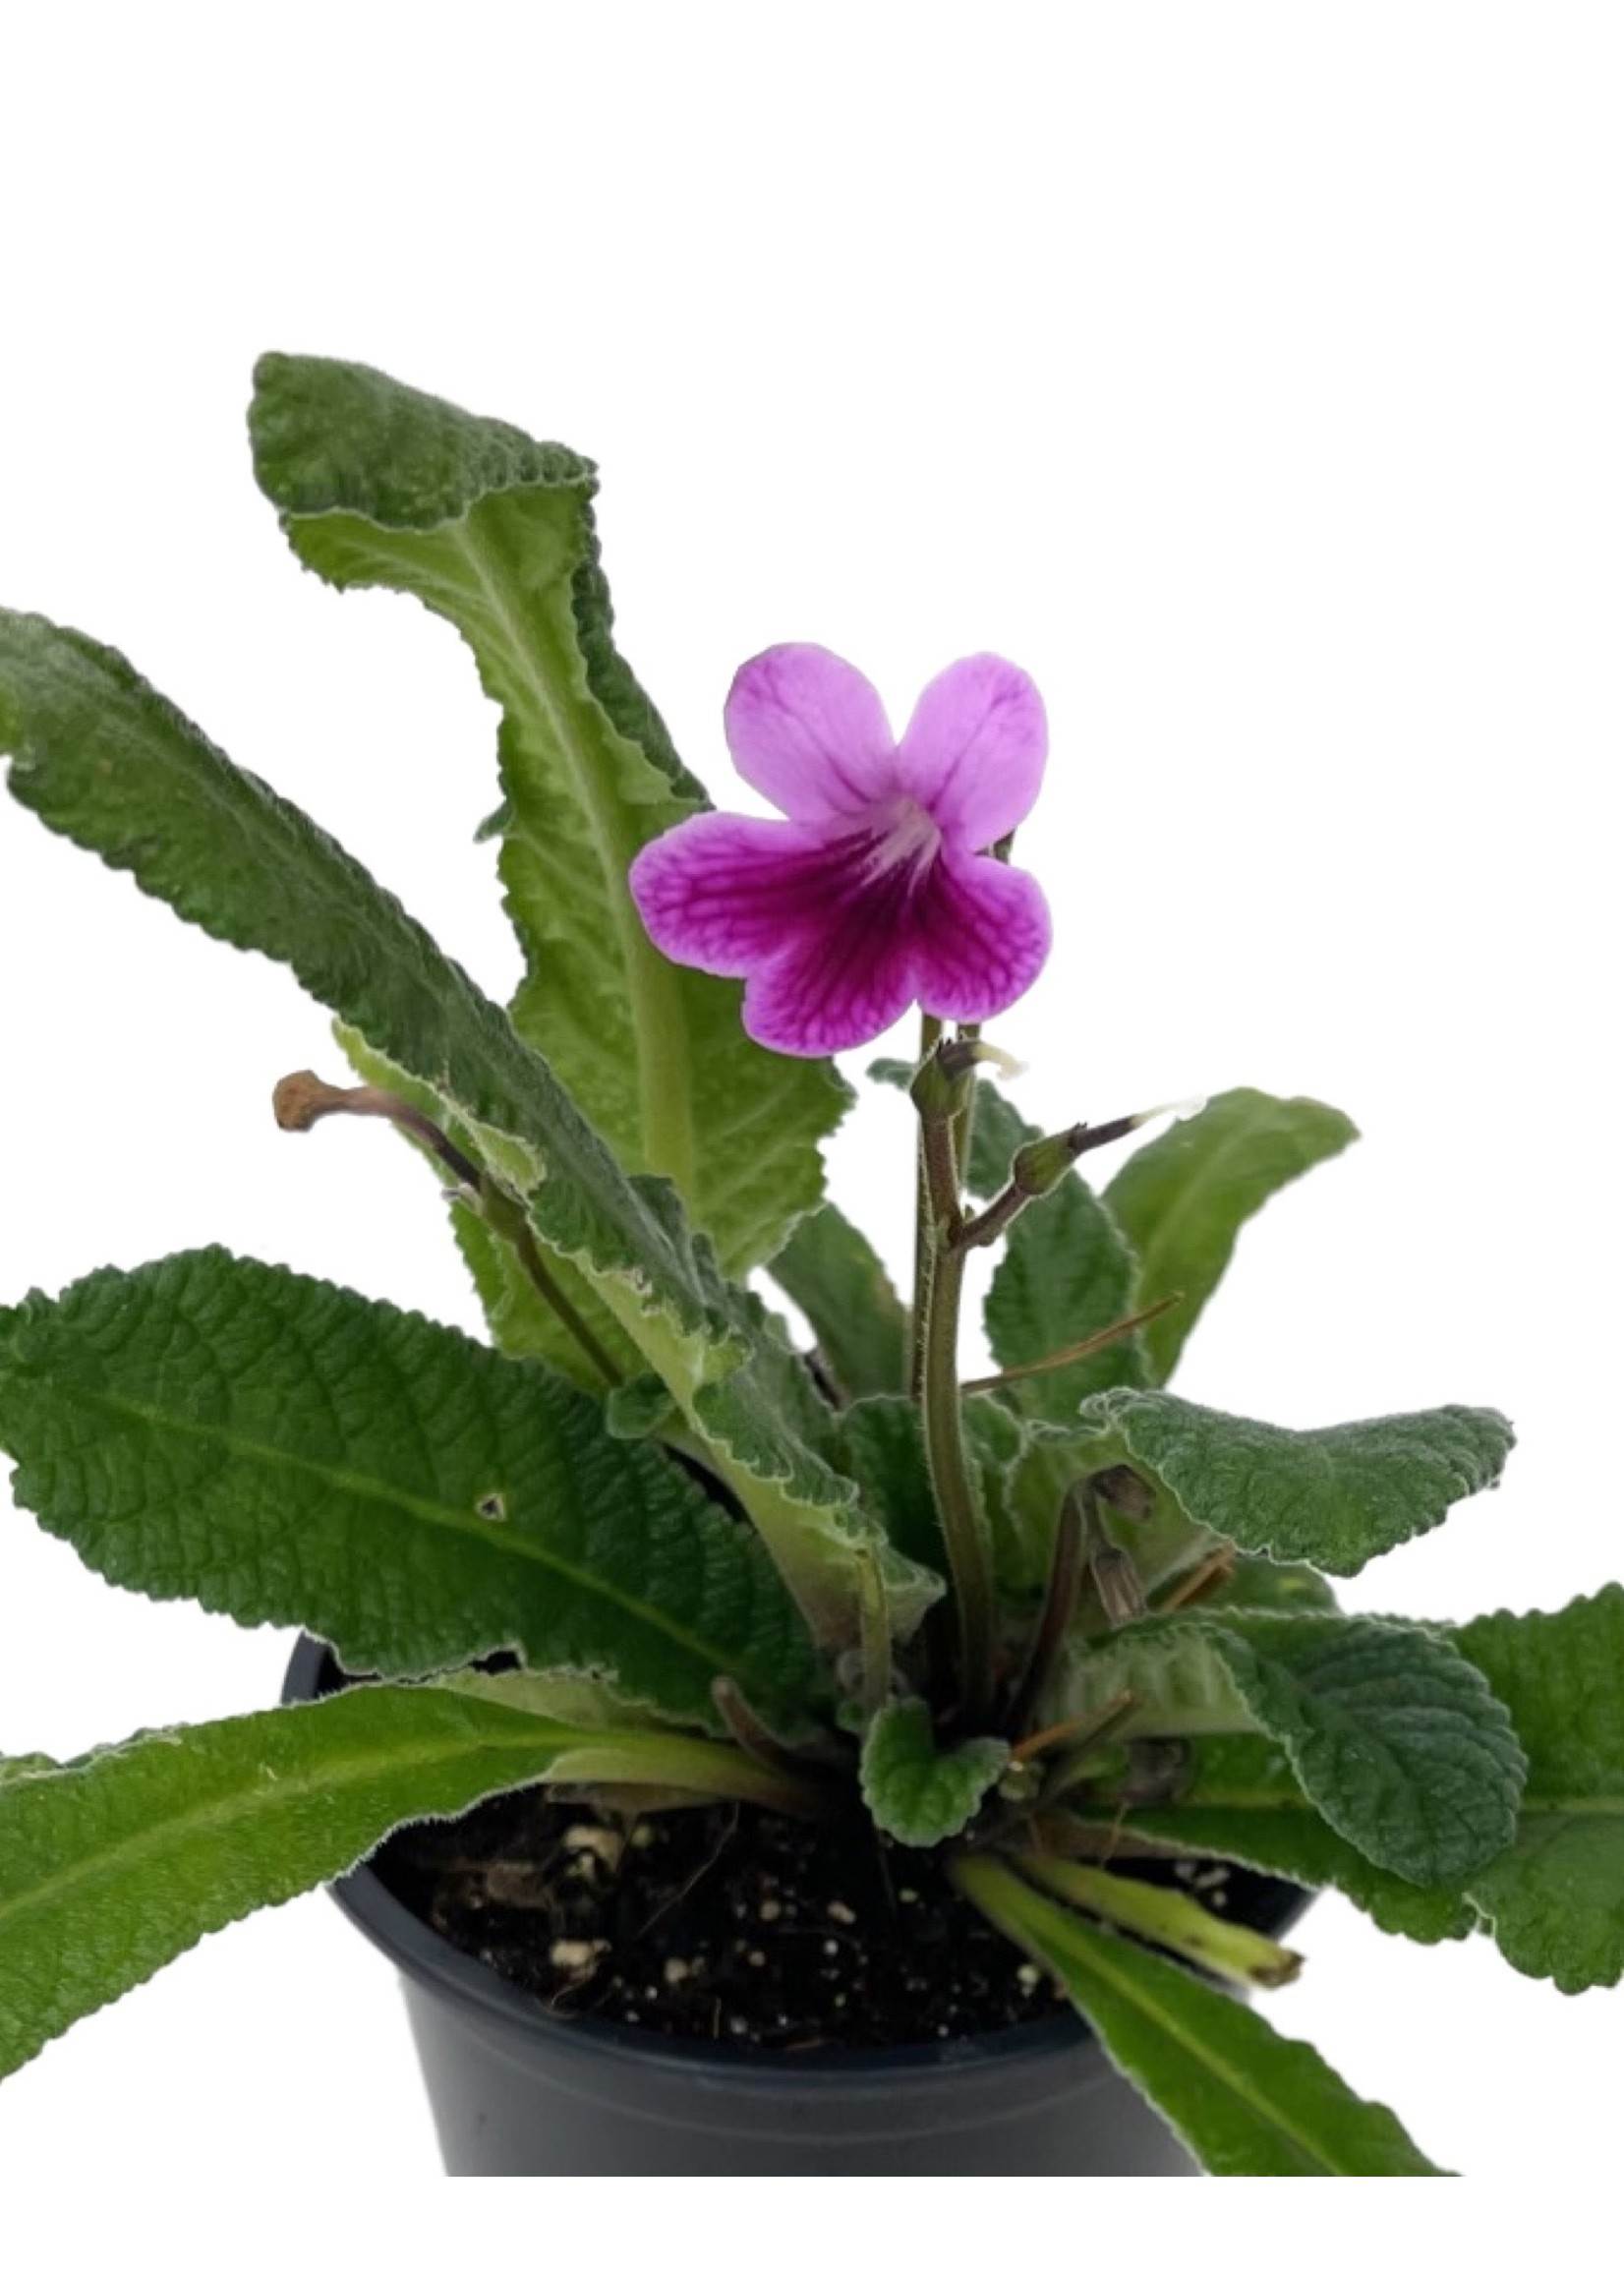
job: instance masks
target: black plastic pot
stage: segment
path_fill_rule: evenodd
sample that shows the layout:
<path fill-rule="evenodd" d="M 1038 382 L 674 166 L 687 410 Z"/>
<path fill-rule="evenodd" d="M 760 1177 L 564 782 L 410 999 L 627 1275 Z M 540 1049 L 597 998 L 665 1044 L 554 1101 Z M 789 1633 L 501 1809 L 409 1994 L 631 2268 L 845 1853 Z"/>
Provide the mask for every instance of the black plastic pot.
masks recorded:
<path fill-rule="evenodd" d="M 533 1996 L 444 1941 L 363 1865 L 330 1889 L 341 1909 L 398 1966 L 447 2172 L 454 2176 L 1189 2176 L 1197 2169 L 1169 2128 L 1114 2070 L 1089 2033 L 1072 2016 L 1042 2019 L 972 2040 L 880 2052 L 774 2054 L 752 2049 L 647 2039 L 625 2025 L 554 2016 Z M 285 1702 L 307 1701 L 337 1685 L 331 1658 L 308 1636 L 297 1645 L 283 1689 Z M 1301 1891 L 1270 1884 L 1270 1917 L 1255 1922 L 1272 1931 L 1304 1906 Z"/>

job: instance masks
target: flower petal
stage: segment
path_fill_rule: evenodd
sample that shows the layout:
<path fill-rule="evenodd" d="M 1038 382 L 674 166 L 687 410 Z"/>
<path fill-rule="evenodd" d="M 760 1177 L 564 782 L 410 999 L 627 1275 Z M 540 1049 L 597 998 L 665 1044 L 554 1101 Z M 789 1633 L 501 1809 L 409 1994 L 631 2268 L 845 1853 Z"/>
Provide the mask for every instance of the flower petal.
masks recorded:
<path fill-rule="evenodd" d="M 897 779 L 896 742 L 876 689 L 856 669 L 821 646 L 791 643 L 772 647 L 739 668 L 725 707 L 725 731 L 738 774 L 792 820 L 812 820 L 855 812 L 896 792 Z"/>
<path fill-rule="evenodd" d="M 983 654 L 959 660 L 932 680 L 920 696 L 899 750 L 902 788 L 930 812 L 949 839 L 969 852 L 984 850 L 1014 830 L 1028 815 L 1040 787 L 1047 748 L 1047 724 L 1041 696 L 1028 674 L 995 655 Z"/>
<path fill-rule="evenodd" d="M 945 847 L 912 904 L 914 986 L 921 1008 L 939 1018 L 974 1023 L 1006 1010 L 1031 986 L 1048 956 L 1052 926 L 1045 897 L 1033 877 L 992 858 L 971 856 Z"/>
<path fill-rule="evenodd" d="M 848 904 L 843 922 L 790 948 L 748 978 L 742 1015 L 746 1030 L 766 1047 L 790 1055 L 817 1056 L 869 1043 L 899 1020 L 914 998 L 912 962 L 884 900 L 856 896 Z"/>
<path fill-rule="evenodd" d="M 643 848 L 628 869 L 628 887 L 646 929 L 657 947 L 671 960 L 720 975 L 740 977 L 828 923 L 847 878 L 850 858 L 846 843 L 807 825 L 709 812 L 691 817 Z"/>

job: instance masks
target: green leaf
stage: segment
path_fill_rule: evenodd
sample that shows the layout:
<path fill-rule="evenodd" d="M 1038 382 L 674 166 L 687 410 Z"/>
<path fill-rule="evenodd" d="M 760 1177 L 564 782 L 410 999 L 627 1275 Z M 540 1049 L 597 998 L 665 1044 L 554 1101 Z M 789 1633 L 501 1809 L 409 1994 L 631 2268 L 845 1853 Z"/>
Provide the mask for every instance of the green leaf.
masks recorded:
<path fill-rule="evenodd" d="M 802 1621 L 756 1538 L 714 1504 L 666 1454 L 609 1437 L 595 1402 L 533 1364 L 510 1361 L 416 1314 L 213 1249 L 171 1257 L 129 1273 L 99 1269 L 53 1302 L 37 1294 L 0 1317 L 0 1439 L 17 1459 L 16 1496 L 111 1582 L 160 1598 L 188 1596 L 242 1622 L 309 1627 L 328 1640 L 351 1671 L 421 1674 L 512 1647 L 532 1665 L 603 1670 L 628 1695 L 673 1716 L 710 1722 L 712 1682 L 724 1673 L 765 1709 L 803 1706 L 818 1690 L 818 1665 Z"/>
<path fill-rule="evenodd" d="M 1133 1309 L 1134 1258 L 1109 1211 L 1075 1170 L 1050 1194 L 1028 1205 L 1012 1223 L 988 1293 L 984 1315 L 989 1344 L 1000 1370 L 1025 1367 L 1055 1355 L 1115 1323 Z M 1061 1423 L 1071 1422 L 1082 1397 L 1120 1384 L 1140 1385 L 1149 1379 L 1137 1331 L 1073 1364 L 1012 1384 L 1009 1399 L 1020 1412 Z M 984 1195 L 1003 1187 L 1015 1149 L 1043 1134 L 1023 1121 L 984 1079 L 978 1086 L 967 1182 Z"/>
<path fill-rule="evenodd" d="M 1295 1611 L 1336 1611 L 1339 1606 L 1331 1587 L 1310 1565 L 1304 1563 L 1277 1563 L 1262 1555 L 1236 1555 L 1227 1580 L 1211 1600 L 1216 1607 Z"/>
<path fill-rule="evenodd" d="M 305 987 L 364 1035 L 371 1046 L 461 1111 L 477 1137 L 493 1135 L 499 1166 L 525 1190 L 544 1239 L 602 1273 L 645 1275 L 647 1300 L 683 1327 L 702 1328 L 707 1309 L 692 1265 L 643 1188 L 625 1178 L 545 1063 L 523 1045 L 505 1017 L 367 872 L 304 815 L 228 760 L 112 651 L 43 620 L 0 611 L 0 748 L 14 753 L 8 787 L 48 826 L 93 851 L 214 937 L 286 962 Z"/>
<path fill-rule="evenodd" d="M 1047 1528 L 1043 1553 L 1037 1560 L 1028 1561 L 1029 1543 L 1014 1504 L 1014 1485 L 1027 1441 L 1027 1429 L 996 1395 L 981 1395 L 963 1401 L 962 1421 L 965 1442 L 980 1488 L 979 1499 L 992 1548 L 994 1573 L 1000 1590 L 1007 1595 L 1036 1597 L 1045 1585 L 1054 1527 L 1052 1520 Z"/>
<path fill-rule="evenodd" d="M 930 1474 L 919 1408 L 910 1397 L 899 1395 L 866 1397 L 844 1409 L 838 1417 L 836 1461 L 841 1470 L 857 1481 L 864 1501 L 898 1550 L 910 1559 L 948 1576 L 947 1556 Z"/>
<path fill-rule="evenodd" d="M 772 1275 L 805 1316 L 817 1340 L 818 1351 L 841 1388 L 851 1398 L 900 1390 L 906 1383 L 909 1346 L 908 1316 L 882 1261 L 864 1235 L 828 1202 L 803 1217 L 771 1264 Z"/>
<path fill-rule="evenodd" d="M 319 1701 L 200 1726 L 148 1732 L 61 1768 L 37 1766 L 0 1780 L 0 2075 L 19 2068 L 75 2020 L 127 1991 L 211 1932 L 259 1907 L 281 1902 L 349 1869 L 403 1821 L 457 1815 L 488 1794 L 538 1781 L 668 1783 L 744 1799 L 761 1798 L 765 1772 L 731 1748 L 666 1732 L 566 1726 L 482 1699 L 435 1688 L 364 1687 Z"/>
<path fill-rule="evenodd" d="M 257 475 L 300 559 L 339 588 L 379 585 L 410 594 L 456 627 L 472 651 L 485 691 L 500 708 L 500 876 L 528 968 L 511 1010 L 519 1033 L 546 1056 L 626 1169 L 670 1176 L 730 1272 L 768 1258 L 823 1191 L 818 1142 L 838 1123 L 850 1095 L 828 1062 L 790 1059 L 765 1051 L 743 1032 L 740 985 L 671 964 L 649 942 L 624 882 L 637 851 L 708 802 L 674 754 L 663 724 L 616 651 L 591 507 L 597 473 L 588 461 L 348 363 L 269 354 L 259 363 L 250 421 Z"/>
<path fill-rule="evenodd" d="M 1494 1485 L 1515 1437 L 1510 1426 L 1498 1412 L 1455 1406 L 1300 1431 L 1223 1414 L 1165 1393 L 1118 1389 L 1087 1400 L 1073 1430 L 1075 1461 L 1083 1472 L 1127 1462 L 1145 1477 L 1193 1524 L 1281 1562 L 1307 1562 L 1320 1571 L 1351 1577 L 1373 1557 L 1437 1526 L 1455 1501 Z"/>
<path fill-rule="evenodd" d="M 1185 1299 L 1142 1330 L 1152 1381 L 1163 1382 L 1171 1375 L 1187 1339 L 1228 1265 L 1240 1229 L 1275 1193 L 1316 1164 L 1342 1151 L 1359 1134 L 1345 1114 L 1308 1098 L 1282 1099 L 1242 1087 L 1215 1096 L 1200 1113 L 1171 1127 L 1132 1155 L 1108 1186 L 1104 1202 L 1139 1258 L 1139 1273 L 1134 1308 L 1144 1308 L 1178 1291 Z"/>
<path fill-rule="evenodd" d="M 1063 1719 L 1089 1711 L 1126 1689 L 1140 1703 L 1122 1734 L 1202 1735 L 1260 1729 L 1279 1742 L 1305 1796 L 1327 1823 L 1370 1861 L 1416 1886 L 1457 1885 L 1506 1847 L 1514 1835 L 1526 1762 L 1505 1707 L 1446 1639 L 1425 1629 L 1373 1618 L 1238 1610 L 1142 1621 L 1102 1646 L 1073 1653 L 1044 1718 Z"/>
<path fill-rule="evenodd" d="M 1452 1884 L 1505 1846 L 1513 1836 L 1526 1763 L 1507 1715 L 1484 1681 L 1439 1635 L 1374 1618 L 1239 1612 L 1207 1620 L 1210 1636 L 1261 1728 L 1280 1740 L 1305 1792 L 1329 1824 L 1372 1861 L 1417 1886 Z"/>
<path fill-rule="evenodd" d="M 50 827 L 90 849 L 215 937 L 277 959 L 377 1051 L 438 1096 L 473 1137 L 489 1169 L 517 1196 L 539 1241 L 587 1276 L 647 1366 L 664 1377 L 756 1525 L 802 1608 L 832 1648 L 857 1637 L 857 1573 L 866 1537 L 850 1487 L 796 1436 L 783 1390 L 783 1352 L 767 1343 L 749 1298 L 723 1278 L 708 1241 L 691 1233 L 675 1190 L 664 1179 L 626 1176 L 546 1062 L 521 1041 L 507 1018 L 349 855 L 261 783 L 237 769 L 117 655 L 73 632 L 0 610 L 0 749 L 15 752 L 8 787 Z M 885 1563 L 897 1632 L 918 1617 L 935 1580 Z"/>
<path fill-rule="evenodd" d="M 659 1435 L 681 1421 L 666 1383 L 656 1374 L 644 1371 L 617 1385 L 604 1400 L 604 1425 L 611 1436 L 635 1441 Z"/>
<path fill-rule="evenodd" d="M 874 1717 L 864 1741 L 861 1759 L 861 1787 L 866 1802 L 879 1828 L 904 1846 L 930 1847 L 957 1835 L 970 1821 L 1009 1761 L 1010 1748 L 1003 1740 L 986 1737 L 967 1738 L 944 1752 L 937 1749 L 929 1708 L 922 1699 L 892 1700 Z"/>
<path fill-rule="evenodd" d="M 1185 1968 L 1088 1923 L 1047 1898 L 990 1856 L 960 1856 L 951 1868 L 957 1886 L 987 1916 L 1061 1982 L 1114 2063 L 1166 2117 L 1214 2176 L 1297 2177 L 1439 2176 L 1385 2106 L 1361 2100 L 1311 2047 L 1278 2035 L 1254 2011 L 1202 1982 Z"/>
<path fill-rule="evenodd" d="M 997 1195 L 1009 1180 L 1014 1153 L 1040 1134 L 984 1077 L 977 1080 L 964 1181 L 972 1195 L 985 1201 Z M 899 1075 L 901 1086 L 908 1086 L 916 1070 L 893 1061 L 878 1061 L 869 1071 L 875 1078 L 895 1082 Z"/>
<path fill-rule="evenodd" d="M 1197 1746 L 1192 1780 L 1176 1805 L 1134 1810 L 1126 1821 L 1132 1832 L 1194 1855 L 1223 1857 L 1305 1887 L 1336 1889 L 1369 1915 L 1379 1928 L 1426 1944 L 1464 1937 L 1476 1924 L 1476 1914 L 1458 1887 L 1419 1887 L 1376 1865 L 1327 1824 L 1309 1802 L 1281 1748 L 1263 1739 L 1252 1736 L 1204 1739 Z M 1081 1812 L 1099 1821 L 1122 1822 L 1115 1807 Z"/>
<path fill-rule="evenodd" d="M 1514 1844 L 1472 1880 L 1469 1892 L 1509 1962 L 1523 1973 L 1550 1978 L 1564 1993 L 1616 1984 L 1624 1973 L 1624 1588 L 1614 1584 L 1556 1612 L 1495 1613 L 1454 1630 L 1450 1639 L 1505 1701 L 1530 1759 L 1528 1781 Z"/>

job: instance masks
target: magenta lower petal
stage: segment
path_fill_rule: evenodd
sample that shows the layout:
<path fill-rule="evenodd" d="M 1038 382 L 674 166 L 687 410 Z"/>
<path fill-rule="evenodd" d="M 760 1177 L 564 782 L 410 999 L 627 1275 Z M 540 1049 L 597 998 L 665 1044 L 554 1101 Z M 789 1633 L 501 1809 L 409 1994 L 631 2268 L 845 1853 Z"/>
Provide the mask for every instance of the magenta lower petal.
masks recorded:
<path fill-rule="evenodd" d="M 810 821 L 857 813 L 895 793 L 898 773 L 895 739 L 878 693 L 864 675 L 829 650 L 807 643 L 775 646 L 740 667 L 725 707 L 725 731 L 738 774 L 790 819 Z"/>
<path fill-rule="evenodd" d="M 936 1017 L 968 1022 L 984 1020 L 1009 1008 L 1032 984 L 1047 958 L 1051 943 L 1051 921 L 1044 895 L 1032 876 L 992 859 L 947 850 L 934 864 L 913 904 L 913 978 L 920 1007 Z"/>
<path fill-rule="evenodd" d="M 708 812 L 691 818 L 642 849 L 630 866 L 627 883 L 643 922 L 654 944 L 672 960 L 722 976 L 742 976 L 826 921 L 849 860 L 844 846 L 807 825 Z"/>
<path fill-rule="evenodd" d="M 989 848 L 1026 818 L 1039 792 L 1047 750 L 1047 724 L 1041 697 L 1028 674 L 997 656 L 982 654 L 959 660 L 937 676 L 922 692 L 898 751 L 903 789 L 930 812 L 950 842 L 972 853 Z"/>
<path fill-rule="evenodd" d="M 849 907 L 847 921 L 784 952 L 750 977 L 745 990 L 743 1018 L 746 1030 L 762 1045 L 787 1055 L 818 1056 L 868 1044 L 902 1017 L 913 999 L 913 977 L 908 957 L 877 914 L 859 903 Z"/>

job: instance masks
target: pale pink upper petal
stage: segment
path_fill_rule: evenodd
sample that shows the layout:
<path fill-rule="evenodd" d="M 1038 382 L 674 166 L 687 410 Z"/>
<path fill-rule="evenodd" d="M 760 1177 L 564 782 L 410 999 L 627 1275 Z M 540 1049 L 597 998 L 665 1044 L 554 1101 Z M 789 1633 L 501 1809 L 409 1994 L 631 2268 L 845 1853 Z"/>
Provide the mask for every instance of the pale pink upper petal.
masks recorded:
<path fill-rule="evenodd" d="M 1007 1009 L 1032 985 L 1049 954 L 1052 924 L 1044 895 L 1032 876 L 990 857 L 968 855 L 945 846 L 911 904 L 914 992 L 923 1010 L 939 1018 L 967 1022 L 980 1022 Z"/>
<path fill-rule="evenodd" d="M 739 668 L 725 707 L 725 732 L 739 775 L 792 820 L 814 820 L 854 813 L 896 792 L 897 745 L 877 690 L 855 668 L 820 645 L 793 643 L 772 647 Z"/>
<path fill-rule="evenodd" d="M 921 695 L 899 748 L 901 787 L 929 810 L 950 842 L 968 851 L 982 851 L 1012 832 L 1029 813 L 1040 787 L 1047 748 L 1047 724 L 1041 696 L 1028 674 L 1001 658 L 985 653 L 957 661 L 928 684 Z"/>
<path fill-rule="evenodd" d="M 847 906 L 847 921 L 790 947 L 748 977 L 742 1017 L 747 1032 L 766 1047 L 790 1055 L 820 1056 L 869 1043 L 895 1023 L 914 1001 L 913 971 L 906 946 L 887 918 L 884 904 L 860 900 Z"/>
<path fill-rule="evenodd" d="M 845 844 L 809 825 L 710 812 L 691 817 L 643 848 L 628 869 L 628 886 L 645 927 L 657 947 L 674 961 L 723 976 L 741 976 L 809 932 L 822 928 L 846 885 L 850 863 Z"/>

